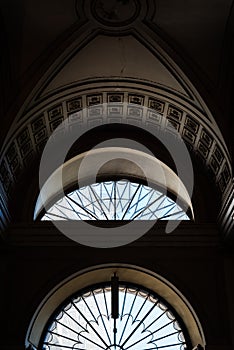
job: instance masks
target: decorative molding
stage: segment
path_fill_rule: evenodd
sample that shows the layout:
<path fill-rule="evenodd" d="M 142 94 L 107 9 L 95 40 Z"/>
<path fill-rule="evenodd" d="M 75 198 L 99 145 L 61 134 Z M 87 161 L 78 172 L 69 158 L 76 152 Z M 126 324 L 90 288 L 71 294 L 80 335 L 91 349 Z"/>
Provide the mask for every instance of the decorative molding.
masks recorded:
<path fill-rule="evenodd" d="M 224 145 L 201 112 L 192 106 L 186 105 L 170 94 L 166 94 L 145 90 L 140 86 L 131 86 L 116 89 L 116 85 L 112 86 L 108 85 L 105 89 L 98 86 L 87 86 L 85 91 L 70 90 L 60 96 L 57 95 L 26 113 L 14 131 L 5 143 L 6 147 L 3 151 L 0 166 L 0 178 L 5 199 L 10 199 L 19 177 L 30 165 L 33 159 L 41 155 L 43 149 L 49 137 L 56 128 L 66 119 L 69 128 L 79 127 L 79 125 L 100 126 L 107 117 L 110 123 L 134 124 L 140 127 L 144 125 L 157 129 L 164 128 L 166 132 L 173 134 L 174 127 L 178 131 L 188 146 L 189 150 L 194 153 L 209 171 L 224 199 L 231 182 L 232 175 L 230 160 Z"/>
<path fill-rule="evenodd" d="M 109 27 L 122 27 L 128 25 L 133 22 L 138 16 L 140 12 L 141 8 L 139 0 L 129 0 L 125 1 L 117 0 L 95 0 L 90 2 L 91 12 L 94 18 L 99 22 Z"/>
<path fill-rule="evenodd" d="M 194 153 L 199 155 L 202 159 L 204 163 L 210 170 L 221 193 L 224 193 L 231 180 L 231 168 L 229 159 L 222 145 L 210 127 L 204 123 L 202 119 L 193 110 L 189 110 L 165 97 L 150 95 L 146 92 L 136 93 L 134 90 L 130 91 L 120 91 L 118 92 L 109 90 L 101 93 L 99 89 L 95 92 L 67 96 L 65 100 L 62 98 L 58 101 L 49 105 L 36 113 L 32 112 L 25 123 L 18 128 L 13 137 L 11 137 L 12 142 L 5 150 L 1 163 L 0 170 L 0 175 L 4 188 L 7 193 L 12 183 L 16 182 L 18 174 L 22 172 L 35 153 L 40 154 L 44 145 L 54 130 L 66 119 L 71 127 L 78 123 L 86 123 L 94 125 L 102 125 L 105 113 L 112 122 L 127 123 L 131 120 L 140 126 L 144 124 L 157 128 L 162 126 L 162 119 L 160 115 L 164 116 L 167 121 L 166 129 L 169 133 L 172 126 L 177 129 L 188 146 Z M 128 103 L 125 121 L 123 115 L 124 102 Z M 107 102 L 109 105 L 107 111 L 103 111 L 103 107 Z"/>
<path fill-rule="evenodd" d="M 230 237 L 230 238 L 234 239 L 233 233 L 234 225 L 234 180 L 232 180 L 231 185 L 230 183 L 229 189 L 224 199 L 223 198 L 223 203 L 218 220 L 223 231 L 226 235 L 226 238 Z M 229 236 L 232 235 L 232 237 Z"/>
<path fill-rule="evenodd" d="M 4 232 L 11 220 L 9 212 L 6 203 L 7 205 L 7 200 L 5 197 L 5 193 L 0 183 L 0 236 L 1 234 L 4 239 L 5 237 Z"/>

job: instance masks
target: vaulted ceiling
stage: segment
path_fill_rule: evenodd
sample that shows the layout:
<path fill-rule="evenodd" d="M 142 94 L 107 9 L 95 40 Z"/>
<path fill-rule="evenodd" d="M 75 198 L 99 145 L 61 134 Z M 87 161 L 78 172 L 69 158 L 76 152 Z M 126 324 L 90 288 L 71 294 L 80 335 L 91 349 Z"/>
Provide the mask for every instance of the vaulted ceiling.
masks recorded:
<path fill-rule="evenodd" d="M 23 125 L 27 119 L 31 118 L 30 111 L 46 101 L 52 102 L 51 95 L 61 96 L 61 89 L 68 88 L 70 94 L 74 94 L 79 82 L 88 82 L 91 78 L 93 83 L 108 80 L 110 85 L 105 88 L 113 92 L 114 87 L 109 81 L 120 81 L 124 81 L 133 87 L 135 81 L 154 85 L 154 93 L 158 93 L 161 88 L 165 90 L 166 102 L 175 94 L 182 105 L 191 106 L 192 110 L 185 111 L 195 118 L 197 113 L 204 124 L 200 130 L 201 134 L 205 124 L 209 133 L 214 133 L 219 139 L 212 147 L 219 146 L 225 155 L 230 173 L 233 160 L 234 141 L 233 134 L 234 128 L 232 118 L 233 82 L 234 70 L 233 66 L 234 52 L 234 19 L 233 0 L 178 0 L 174 1 L 164 0 L 130 0 L 124 1 L 116 0 L 105 1 L 97 0 L 43 0 L 39 1 L 31 0 L 0 0 L 1 29 L 1 79 L 0 83 L 1 93 L 1 122 L 2 158 L 7 150 L 7 146 Z M 88 93 L 83 91 L 82 96 Z"/>
<path fill-rule="evenodd" d="M 148 2 L 151 12 L 148 17 L 155 31 L 167 44 L 169 52 L 175 52 L 183 64 L 185 71 L 192 77 L 194 82 L 199 85 L 200 90 L 210 103 L 209 107 L 215 111 L 214 105 L 222 112 L 226 113 L 229 102 L 228 98 L 231 81 L 233 39 L 233 28 L 234 24 L 231 0 L 182 1 L 157 0 Z M 27 83 L 29 86 L 39 78 L 36 72 L 40 69 L 46 69 L 48 64 L 53 60 L 55 54 L 61 52 L 70 40 L 74 39 L 76 30 L 87 17 L 85 13 L 82 1 L 64 0 L 39 1 L 22 0 L 18 1 L 10 0 L 1 0 L 0 7 L 2 32 L 3 34 L 2 55 L 5 55 L 8 66 L 9 71 L 7 75 L 9 79 L 8 102 L 12 103 L 22 91 L 22 87 Z M 227 134 L 230 127 L 230 121 L 222 117 L 219 123 L 220 128 Z"/>

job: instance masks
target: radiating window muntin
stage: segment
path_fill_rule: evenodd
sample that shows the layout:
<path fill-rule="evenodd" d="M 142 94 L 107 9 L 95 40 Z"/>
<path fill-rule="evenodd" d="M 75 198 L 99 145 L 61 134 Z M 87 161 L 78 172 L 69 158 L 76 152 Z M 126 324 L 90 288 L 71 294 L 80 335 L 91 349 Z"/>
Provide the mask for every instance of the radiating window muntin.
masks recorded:
<path fill-rule="evenodd" d="M 52 317 L 49 322 L 45 330 L 41 343 L 40 349 L 45 350 L 74 349 L 72 350 L 105 350 L 109 349 L 114 350 L 120 349 L 125 350 L 147 350 L 160 349 L 185 350 L 189 348 L 190 342 L 183 324 L 172 308 L 160 297 L 154 293 L 136 285 L 130 285 L 126 283 L 119 283 L 119 316 L 116 322 L 116 337 L 114 331 L 115 326 L 113 318 L 111 318 L 111 288 L 110 284 L 101 285 L 92 287 L 85 291 L 77 294 L 66 301 Z"/>
<path fill-rule="evenodd" d="M 129 220 L 189 220 L 188 216 L 179 205 L 175 203 L 172 199 L 158 191 L 142 184 L 131 182 L 127 180 L 109 181 L 92 184 L 73 191 L 67 194 L 51 206 L 42 217 L 42 220 Z"/>

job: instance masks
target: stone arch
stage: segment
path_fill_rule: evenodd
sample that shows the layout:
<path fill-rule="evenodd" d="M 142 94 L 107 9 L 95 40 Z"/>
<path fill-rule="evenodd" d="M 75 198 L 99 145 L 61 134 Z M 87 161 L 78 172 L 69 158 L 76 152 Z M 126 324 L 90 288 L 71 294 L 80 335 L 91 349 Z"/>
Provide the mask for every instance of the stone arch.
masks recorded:
<path fill-rule="evenodd" d="M 76 36 L 72 42 L 68 43 L 67 47 L 61 55 L 57 57 L 29 94 L 14 121 L 4 142 L 2 155 L 0 160 L 2 217 L 9 221 L 8 207 L 7 203 L 20 177 L 35 157 L 39 157 L 49 136 L 62 121 L 67 118 L 71 124 L 82 122 L 102 124 L 102 112 L 100 108 L 100 118 L 92 121 L 92 116 L 81 116 L 80 110 L 89 107 L 99 109 L 98 104 L 109 102 L 117 104 L 116 113 L 121 109 L 121 104 L 125 102 L 132 105 L 126 113 L 128 119 L 133 119 L 131 113 L 132 108 L 138 117 L 134 119 L 137 126 L 144 122 L 157 128 L 160 124 L 160 115 L 164 116 L 167 122 L 166 129 L 170 133 L 170 125 L 177 129 L 190 148 L 202 161 L 205 166 L 212 175 L 221 195 L 223 208 L 227 194 L 232 192 L 232 170 L 228 150 L 219 128 L 205 103 L 197 90 L 177 62 L 176 55 L 163 40 L 157 28 L 150 27 L 150 19 L 155 13 L 155 5 L 153 1 L 144 2 L 136 1 L 136 6 L 142 8 L 130 22 L 121 22 L 111 25 L 100 20 L 94 15 L 95 11 L 90 11 L 90 1 L 77 4 L 77 12 L 81 11 L 86 19 L 77 26 Z M 118 116 L 112 116 L 110 111 L 109 117 L 118 121 Z M 152 108 L 151 114 L 147 114 L 146 108 Z M 108 69 L 108 59 L 111 65 Z"/>
<path fill-rule="evenodd" d="M 114 273 L 117 273 L 121 281 L 124 281 L 141 285 L 155 292 L 162 297 L 172 306 L 183 321 L 186 327 L 193 347 L 199 344 L 205 347 L 206 341 L 201 324 L 193 308 L 189 302 L 175 286 L 161 276 L 156 273 L 137 266 L 114 263 L 112 264 L 104 265 L 100 265 L 83 270 L 69 277 L 54 288 L 43 300 L 38 307 L 33 317 L 29 326 L 26 338 L 26 347 L 30 345 L 37 348 L 43 331 L 50 316 L 61 303 L 68 297 L 77 291 L 91 285 L 101 282 L 109 281 Z"/>
<path fill-rule="evenodd" d="M 144 124 L 153 128 L 164 128 L 166 132 L 173 134 L 173 130 L 177 130 L 190 149 L 212 174 L 214 181 L 223 198 L 231 185 L 231 166 L 229 156 L 224 143 L 220 139 L 212 125 L 207 120 L 199 109 L 166 91 L 157 89 L 146 83 L 127 82 L 120 79 L 116 90 L 117 81 L 110 81 L 104 85 L 103 81 L 94 83 L 86 83 L 85 89 L 83 85 L 64 90 L 62 94 L 53 95 L 26 113 L 13 132 L 9 136 L 2 157 L 1 165 L 3 181 L 3 196 L 6 202 L 13 192 L 21 175 L 29 170 L 32 159 L 39 157 L 49 137 L 60 124 L 66 119 L 68 126 L 72 128 L 84 125 L 101 126 L 106 116 L 111 123 L 118 123 L 127 125 L 129 121 L 139 127 Z"/>

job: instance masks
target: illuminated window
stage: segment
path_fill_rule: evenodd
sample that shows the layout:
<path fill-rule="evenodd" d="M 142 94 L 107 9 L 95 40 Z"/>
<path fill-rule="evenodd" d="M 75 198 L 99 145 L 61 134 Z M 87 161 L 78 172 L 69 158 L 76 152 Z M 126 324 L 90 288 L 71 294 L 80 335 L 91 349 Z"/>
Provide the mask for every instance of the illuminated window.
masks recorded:
<path fill-rule="evenodd" d="M 61 198 L 50 207 L 42 216 L 41 220 L 158 220 L 189 220 L 188 216 L 179 205 L 174 202 L 171 198 L 154 189 L 144 185 L 125 180 L 121 181 L 111 181 L 92 184 L 70 192 Z"/>
<path fill-rule="evenodd" d="M 184 350 L 188 348 L 190 343 L 185 329 L 182 322 L 169 305 L 160 297 L 151 291 L 142 288 L 138 286 L 120 282 L 116 284 L 110 282 L 89 288 L 69 298 L 55 313 L 49 321 L 44 332 L 39 349 L 48 350 L 70 349 L 77 350 L 85 349 L 90 350 L 128 350 L 146 350 L 161 349 Z"/>

